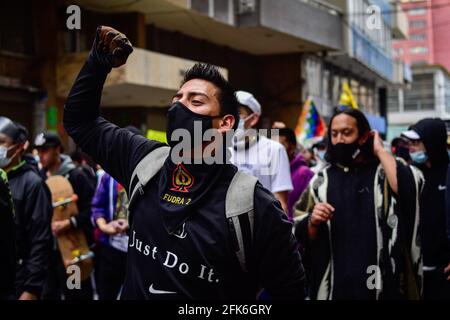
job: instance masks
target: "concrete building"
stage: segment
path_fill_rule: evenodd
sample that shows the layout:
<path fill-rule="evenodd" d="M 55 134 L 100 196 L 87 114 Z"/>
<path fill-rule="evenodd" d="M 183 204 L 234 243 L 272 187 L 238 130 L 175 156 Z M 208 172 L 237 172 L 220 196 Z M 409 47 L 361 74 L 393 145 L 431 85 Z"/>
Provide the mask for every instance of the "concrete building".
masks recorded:
<path fill-rule="evenodd" d="M 284 121 L 289 127 L 294 127 L 306 96 L 312 96 L 325 116 L 329 116 L 333 107 L 338 104 L 342 81 L 349 81 L 363 111 L 379 120 L 385 121 L 387 100 L 386 90 L 396 82 L 403 82 L 403 70 L 397 68 L 391 57 L 391 42 L 393 37 L 402 37 L 406 33 L 397 16 L 381 15 L 380 28 L 370 29 L 358 13 L 374 3 L 383 8 L 392 8 L 387 0 L 277 0 L 144 0 L 133 2 L 125 0 L 79 0 L 75 1 L 51 0 L 15 0 L 0 10 L 0 16 L 9 28 L 0 30 L 0 113 L 22 122 L 35 133 L 45 128 L 58 131 L 68 144 L 61 124 L 62 110 L 66 96 L 90 48 L 97 24 L 110 25 L 127 34 L 136 49 L 125 66 L 114 70 L 108 78 L 102 98 L 104 116 L 121 125 L 131 124 L 147 129 L 165 130 L 165 115 L 172 95 L 178 88 L 184 71 L 197 61 L 207 62 L 218 66 L 237 89 L 251 91 L 263 105 L 263 126 L 270 126 L 271 121 Z M 71 3 L 81 7 L 81 30 L 68 30 L 66 9 Z"/>
<path fill-rule="evenodd" d="M 447 69 L 439 65 L 417 65 L 413 67 L 413 81 L 409 87 L 396 90 L 390 91 L 389 96 L 389 119 L 390 123 L 388 133 L 388 139 L 390 140 L 397 136 L 411 125 L 424 118 L 433 117 L 438 117 L 446 120 L 450 120 L 450 75 Z"/>
<path fill-rule="evenodd" d="M 450 92 L 449 76 L 450 64 L 450 42 L 448 38 L 450 31 L 450 2 L 446 0 L 431 0 L 411 1 L 403 0 L 402 7 L 407 16 L 409 25 L 409 39 L 393 42 L 393 49 L 394 59 L 399 63 L 404 63 L 412 66 L 412 82 L 410 86 L 397 89 L 391 89 L 388 95 L 389 103 L 389 132 L 388 137 L 391 139 L 412 124 L 426 117 L 439 117 L 450 123 L 450 112 L 449 108 Z"/>
<path fill-rule="evenodd" d="M 401 8 L 396 4 L 392 4 L 388 1 L 378 0 L 331 0 L 327 2 L 332 4 L 339 11 L 342 18 L 343 49 L 335 52 L 329 52 L 321 59 L 322 71 L 319 76 L 322 80 L 321 96 L 317 98 L 323 114 L 329 116 L 333 107 L 338 104 L 342 82 L 345 81 L 349 83 L 361 110 L 367 114 L 372 126 L 384 134 L 386 133 L 387 106 L 387 88 L 403 84 L 407 78 L 407 74 L 403 64 L 395 63 L 392 58 L 391 44 L 393 39 L 404 39 L 408 32 L 406 18 Z M 309 86 L 314 82 L 309 80 Z"/>
<path fill-rule="evenodd" d="M 423 64 L 433 65 L 437 64 L 441 65 L 450 70 L 450 42 L 447 37 L 450 32 L 450 24 L 449 20 L 450 14 L 450 2 L 447 0 L 423 0 L 419 1 L 403 0 L 402 6 L 407 15 L 409 26 L 409 36 L 407 40 L 397 41 L 393 42 L 394 54 L 395 60 L 401 60 L 410 65 Z"/>

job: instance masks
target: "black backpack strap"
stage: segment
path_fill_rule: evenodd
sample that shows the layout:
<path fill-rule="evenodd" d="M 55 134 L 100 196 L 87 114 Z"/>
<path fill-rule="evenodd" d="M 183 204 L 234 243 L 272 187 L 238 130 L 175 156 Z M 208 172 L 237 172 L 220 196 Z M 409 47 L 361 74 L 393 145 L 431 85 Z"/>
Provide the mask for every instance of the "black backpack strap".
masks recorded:
<path fill-rule="evenodd" d="M 244 272 L 248 272 L 249 260 L 251 246 L 253 239 L 254 215 L 254 193 L 256 184 L 258 180 L 254 177 L 239 171 L 237 171 L 232 180 L 227 191 L 225 203 L 225 209 L 226 215 L 230 229 L 230 235 L 234 238 L 236 254 L 241 267 Z"/>

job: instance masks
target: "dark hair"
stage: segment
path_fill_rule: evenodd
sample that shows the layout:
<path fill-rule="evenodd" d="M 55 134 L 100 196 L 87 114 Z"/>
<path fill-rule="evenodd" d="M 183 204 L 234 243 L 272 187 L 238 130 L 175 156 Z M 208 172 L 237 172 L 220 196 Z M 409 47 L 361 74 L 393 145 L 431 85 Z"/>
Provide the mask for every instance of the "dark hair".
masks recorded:
<path fill-rule="evenodd" d="M 230 114 L 234 116 L 235 122 L 233 129 L 237 128 L 239 119 L 238 102 L 235 93 L 234 89 L 231 87 L 230 83 L 226 80 L 215 66 L 208 64 L 197 63 L 191 68 L 187 71 L 182 82 L 182 85 L 191 80 L 195 79 L 199 79 L 204 80 L 210 82 L 216 86 L 220 91 L 218 99 L 222 115 Z"/>
<path fill-rule="evenodd" d="M 367 119 L 363 113 L 357 109 L 349 108 L 340 108 L 342 109 L 337 109 L 330 119 L 328 127 L 328 133 L 327 131 L 328 141 L 328 145 L 326 154 L 325 158 L 328 162 L 333 163 L 336 161 L 335 156 L 333 150 L 333 146 L 331 136 L 331 128 L 334 118 L 340 115 L 344 114 L 352 117 L 356 120 L 357 124 L 358 132 L 358 139 L 371 130 L 370 124 Z M 372 146 L 369 144 L 365 144 L 361 149 L 362 152 L 366 157 L 371 158 L 373 157 Z"/>
<path fill-rule="evenodd" d="M 279 131 L 279 136 L 283 136 L 287 138 L 288 143 L 292 145 L 296 145 L 297 143 L 295 133 L 292 129 L 288 128 L 280 128 Z"/>
<path fill-rule="evenodd" d="M 16 138 L 14 140 L 15 143 L 25 143 L 28 139 L 28 130 L 21 124 L 17 122 L 14 122 L 17 128 L 18 134 Z"/>
<path fill-rule="evenodd" d="M 371 130 L 370 124 L 369 123 L 367 119 L 363 113 L 357 109 L 350 108 L 346 108 L 344 109 L 338 109 L 332 116 L 329 122 L 328 129 L 328 141 L 331 142 L 331 126 L 333 121 L 336 116 L 343 114 L 353 117 L 356 121 L 357 122 L 358 134 L 358 138 L 361 138 L 366 132 Z"/>
<path fill-rule="evenodd" d="M 76 148 L 70 155 L 71 159 L 81 164 L 84 161 L 86 161 L 87 165 L 93 168 L 95 167 L 95 163 L 91 157 L 83 151 L 80 147 L 76 147 Z"/>
<path fill-rule="evenodd" d="M 395 147 L 408 145 L 407 144 L 407 140 L 406 142 L 405 138 L 401 137 L 395 137 L 391 142 L 391 147 Z"/>

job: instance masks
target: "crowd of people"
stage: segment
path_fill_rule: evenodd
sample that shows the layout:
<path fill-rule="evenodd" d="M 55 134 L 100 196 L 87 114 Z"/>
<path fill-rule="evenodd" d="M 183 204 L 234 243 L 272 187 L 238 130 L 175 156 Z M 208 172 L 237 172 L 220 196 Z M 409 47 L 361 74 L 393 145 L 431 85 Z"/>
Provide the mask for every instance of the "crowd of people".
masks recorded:
<path fill-rule="evenodd" d="M 256 130 L 264 109 L 252 93 L 234 90 L 214 66 L 198 63 L 187 71 L 179 91 L 175 93 L 167 117 L 167 144 L 147 139 L 136 127 L 121 128 L 100 116 L 100 103 L 103 85 L 110 70 L 124 64 L 133 50 L 126 36 L 109 27 L 99 27 L 90 53 L 67 98 L 64 113 L 64 129 L 79 147 L 70 156 L 64 153 L 63 143 L 56 133 L 44 132 L 31 139 L 25 126 L 0 115 L 0 219 L 3 230 L 0 238 L 5 258 L 0 263 L 0 298 L 28 300 L 200 299 L 262 299 L 363 300 L 450 299 L 450 149 L 445 122 L 440 119 L 423 119 L 393 140 L 389 151 L 361 111 L 351 108 L 337 108 L 330 119 L 326 136 L 303 146 L 298 143 L 295 132 L 280 122 L 274 123 L 275 133 L 269 137 Z M 68 275 L 57 241 L 58 237 L 74 230 L 82 230 L 94 255 L 94 271 L 75 289 L 67 286 Z M 62 176 L 68 179 L 77 197 L 78 214 L 63 220 L 52 220 L 54 205 L 46 180 L 54 176 Z M 218 134 L 179 152 L 183 159 L 200 161 L 172 161 L 178 142 L 177 129 L 193 135 L 199 127 L 202 133 L 212 129 Z M 220 161 L 209 163 L 204 149 L 211 150 Z M 224 138 L 230 131 L 235 135 L 229 144 Z"/>

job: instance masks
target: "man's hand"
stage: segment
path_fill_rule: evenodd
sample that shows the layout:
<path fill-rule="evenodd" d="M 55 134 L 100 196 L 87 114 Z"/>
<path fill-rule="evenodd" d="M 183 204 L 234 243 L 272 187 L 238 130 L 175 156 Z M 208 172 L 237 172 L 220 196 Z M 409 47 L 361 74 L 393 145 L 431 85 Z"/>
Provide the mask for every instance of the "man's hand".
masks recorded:
<path fill-rule="evenodd" d="M 330 204 L 326 203 L 317 203 L 314 207 L 313 212 L 311 216 L 310 222 L 310 226 L 316 228 L 322 223 L 324 223 L 331 219 L 333 216 L 333 212 L 336 210 Z"/>
<path fill-rule="evenodd" d="M 93 54 L 98 61 L 105 67 L 114 68 L 118 67 L 126 63 L 128 57 L 133 51 L 132 45 L 128 38 L 122 33 L 108 26 L 99 26 L 96 32 L 96 36 L 91 54 Z"/>
<path fill-rule="evenodd" d="M 396 159 L 384 148 L 383 142 L 378 133 L 375 129 L 370 133 L 373 137 L 373 152 L 375 156 L 379 159 L 384 169 L 389 185 L 394 193 L 398 195 L 397 167 Z"/>
<path fill-rule="evenodd" d="M 447 279 L 449 282 L 450 280 L 450 262 L 444 270 L 444 274 L 448 274 Z"/>
<path fill-rule="evenodd" d="M 124 233 L 128 230 L 129 226 L 127 220 L 123 219 L 120 219 L 116 220 L 118 226 L 119 232 L 120 233 Z"/>
<path fill-rule="evenodd" d="M 36 300 L 38 299 L 37 296 L 29 292 L 25 291 L 20 295 L 20 296 L 18 300 Z"/>
<path fill-rule="evenodd" d="M 314 207 L 308 226 L 308 238 L 311 240 L 315 240 L 317 236 L 318 228 L 320 224 L 325 223 L 333 217 L 333 212 L 336 210 L 330 204 L 326 203 L 317 203 Z"/>
<path fill-rule="evenodd" d="M 123 233 L 128 229 L 128 225 L 127 221 L 123 219 L 119 219 L 111 221 L 108 224 L 105 219 L 100 217 L 96 221 L 98 226 L 102 232 L 108 235 L 114 235 L 118 234 Z"/>
<path fill-rule="evenodd" d="M 70 220 L 68 219 L 64 219 L 66 220 L 55 221 L 51 223 L 52 233 L 56 236 L 58 236 L 70 228 Z"/>
<path fill-rule="evenodd" d="M 386 152 L 386 150 L 384 147 L 383 141 L 379 135 L 378 131 L 374 130 L 370 132 L 373 137 L 373 154 L 379 158 L 380 153 L 382 152 Z"/>

